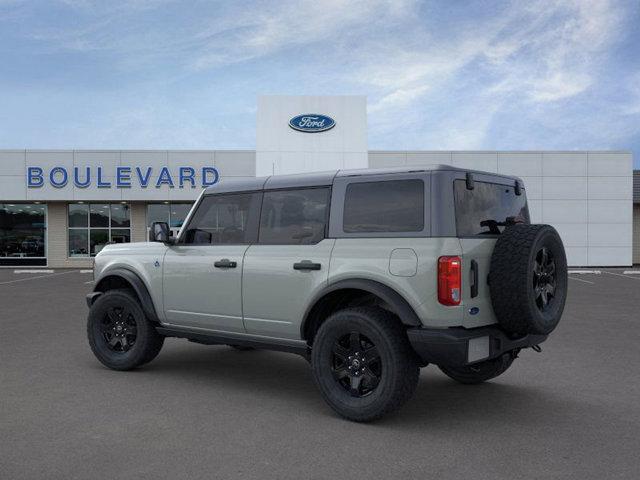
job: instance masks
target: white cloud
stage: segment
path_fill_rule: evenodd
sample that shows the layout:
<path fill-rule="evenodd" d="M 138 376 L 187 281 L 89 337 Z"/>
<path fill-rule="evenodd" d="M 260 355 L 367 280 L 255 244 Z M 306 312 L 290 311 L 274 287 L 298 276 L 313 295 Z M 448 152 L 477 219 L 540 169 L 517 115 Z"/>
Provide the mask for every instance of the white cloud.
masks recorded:
<path fill-rule="evenodd" d="M 233 102 L 236 109 L 247 107 L 246 96 L 287 88 L 282 82 L 297 75 L 319 80 L 304 86 L 305 93 L 365 93 L 369 100 L 369 128 L 373 148 L 438 148 L 461 149 L 502 148 L 507 145 L 561 146 L 566 138 L 578 142 L 580 136 L 605 143 L 618 137 L 611 125 L 628 135 L 640 133 L 634 117 L 620 125 L 615 116 L 636 116 L 640 113 L 639 78 L 615 80 L 627 91 L 626 102 L 617 103 L 603 98 L 612 88 L 603 80 L 613 47 L 630 30 L 629 5 L 625 0 L 536 0 L 509 3 L 492 13 L 485 4 L 453 2 L 446 7 L 409 0 L 398 1 L 364 0 L 221 2 L 182 10 L 180 4 L 162 0 L 140 0 L 133 2 L 100 2 L 96 0 L 63 0 L 66 9 L 76 11 L 82 20 L 71 29 L 50 22 L 32 32 L 44 52 L 70 51 L 88 56 L 106 53 L 114 69 L 126 73 L 158 74 L 158 83 L 169 83 L 179 77 L 202 80 L 225 92 L 215 102 Z M 151 122 L 156 113 L 143 105 L 140 119 L 166 131 L 174 130 L 191 141 L 208 135 L 195 119 L 183 123 L 195 133 L 168 121 L 164 126 Z M 205 87 L 195 85 L 194 97 L 212 97 Z M 179 20 L 167 21 L 167 9 L 175 10 Z M 577 120 L 571 116 L 585 116 L 582 105 L 596 113 Z M 155 138 L 153 131 L 138 131 L 137 136 Z M 249 78 L 234 77 L 236 69 L 238 65 Z M 127 132 L 127 124 L 116 122 L 117 131 Z M 577 126 L 568 133 L 564 124 Z M 557 119 L 553 125 L 546 117 Z M 177 118 L 189 118 L 184 112 Z"/>

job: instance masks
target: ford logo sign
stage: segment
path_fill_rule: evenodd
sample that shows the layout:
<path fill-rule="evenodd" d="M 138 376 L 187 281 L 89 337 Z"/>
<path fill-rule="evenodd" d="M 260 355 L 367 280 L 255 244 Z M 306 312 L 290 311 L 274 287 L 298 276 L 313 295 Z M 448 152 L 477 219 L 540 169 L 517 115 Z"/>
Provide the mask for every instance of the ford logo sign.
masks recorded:
<path fill-rule="evenodd" d="M 335 122 L 331 117 L 320 114 L 303 114 L 293 117 L 289 122 L 289 126 L 295 130 L 303 132 L 312 133 L 327 131 L 335 126 Z"/>

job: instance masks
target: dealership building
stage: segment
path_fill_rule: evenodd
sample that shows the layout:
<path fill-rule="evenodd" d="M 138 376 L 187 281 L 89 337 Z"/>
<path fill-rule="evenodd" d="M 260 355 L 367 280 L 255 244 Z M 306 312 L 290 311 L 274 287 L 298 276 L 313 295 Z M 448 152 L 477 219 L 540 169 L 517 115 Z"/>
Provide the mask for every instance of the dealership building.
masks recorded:
<path fill-rule="evenodd" d="M 640 261 L 640 172 L 634 172 L 631 152 L 598 151 L 368 151 L 366 101 L 364 96 L 263 96 L 258 99 L 255 150 L 0 150 L 0 267 L 20 267 L 85 268 L 91 266 L 93 256 L 109 242 L 147 241 L 149 224 L 155 221 L 167 221 L 175 231 L 180 228 L 190 207 L 203 188 L 224 179 L 354 168 L 372 168 L 442 164 L 519 176 L 524 180 L 532 222 L 552 224 L 560 231 L 571 266 L 629 266 Z"/>

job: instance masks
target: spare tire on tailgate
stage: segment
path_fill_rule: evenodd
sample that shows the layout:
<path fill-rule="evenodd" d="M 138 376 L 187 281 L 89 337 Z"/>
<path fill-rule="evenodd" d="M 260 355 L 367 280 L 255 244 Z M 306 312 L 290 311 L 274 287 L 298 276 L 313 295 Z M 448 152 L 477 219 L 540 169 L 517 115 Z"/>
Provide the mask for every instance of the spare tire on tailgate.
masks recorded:
<path fill-rule="evenodd" d="M 567 293 L 567 265 L 564 247 L 558 232 L 550 225 L 513 224 L 507 227 L 499 236 L 492 255 L 489 278 L 491 300 L 495 314 L 501 326 L 508 332 L 519 335 L 531 334 L 548 334 L 555 329 L 562 315 Z"/>

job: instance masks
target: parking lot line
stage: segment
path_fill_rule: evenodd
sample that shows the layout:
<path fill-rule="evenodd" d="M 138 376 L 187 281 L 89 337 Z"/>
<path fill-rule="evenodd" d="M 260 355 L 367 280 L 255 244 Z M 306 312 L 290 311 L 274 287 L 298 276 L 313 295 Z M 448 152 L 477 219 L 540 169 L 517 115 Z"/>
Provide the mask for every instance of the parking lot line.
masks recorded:
<path fill-rule="evenodd" d="M 594 282 L 589 281 L 574 277 L 570 276 L 569 277 L 570 279 L 578 281 L 585 283 L 592 284 L 594 284 Z"/>
<path fill-rule="evenodd" d="M 29 269 L 25 269 L 23 270 L 14 270 L 14 274 L 35 273 L 41 273 L 39 274 L 46 273 L 54 273 L 54 270 L 48 269 L 32 269 L 34 270 Z"/>
<path fill-rule="evenodd" d="M 640 270 L 625 270 L 623 273 L 623 274 L 628 275 L 640 275 Z"/>
<path fill-rule="evenodd" d="M 0 285 L 12 284 L 15 283 L 33 280 L 41 278 L 50 278 L 56 276 L 77 272 L 77 270 L 71 270 L 73 271 L 69 271 L 56 273 L 44 275 L 40 275 L 35 277 L 31 277 L 23 278 L 15 280 L 0 282 Z"/>
<path fill-rule="evenodd" d="M 634 280 L 640 280 L 640 278 L 638 278 L 631 276 L 617 273 L 605 271 L 604 273 L 621 277 Z"/>
<path fill-rule="evenodd" d="M 600 270 L 568 270 L 568 273 L 571 274 L 594 274 L 598 275 L 602 273 L 601 272 Z"/>

